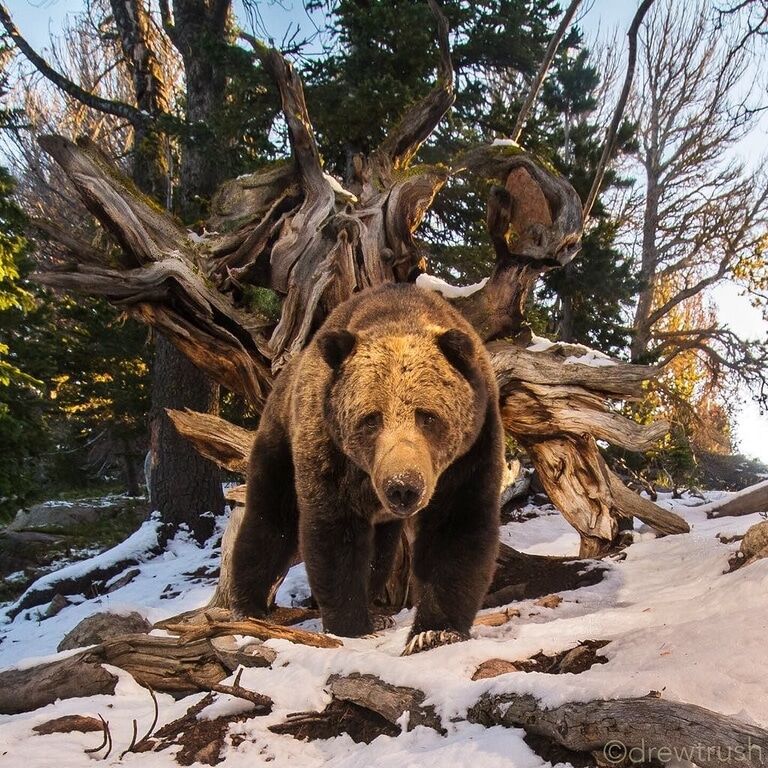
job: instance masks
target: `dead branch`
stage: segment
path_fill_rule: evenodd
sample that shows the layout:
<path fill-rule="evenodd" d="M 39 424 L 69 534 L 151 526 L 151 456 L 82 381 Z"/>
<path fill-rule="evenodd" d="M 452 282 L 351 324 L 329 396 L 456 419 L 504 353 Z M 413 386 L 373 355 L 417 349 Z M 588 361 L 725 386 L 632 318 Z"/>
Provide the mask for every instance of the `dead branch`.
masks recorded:
<path fill-rule="evenodd" d="M 378 148 L 372 154 L 370 160 L 371 172 L 378 181 L 391 184 L 393 171 L 407 167 L 424 141 L 428 138 L 455 101 L 448 22 L 436 0 L 427 0 L 437 23 L 437 36 L 440 55 L 437 83 L 429 93 L 406 111 Z"/>
<path fill-rule="evenodd" d="M 58 72 L 41 56 L 36 52 L 18 30 L 4 4 L 0 4 L 0 21 L 9 37 L 36 69 L 62 91 L 83 104 L 98 111 L 128 120 L 133 125 L 151 126 L 160 117 L 169 127 L 174 127 L 178 130 L 185 124 L 172 114 L 164 113 L 152 115 L 143 112 L 130 104 L 103 98 L 87 91 Z"/>
<path fill-rule="evenodd" d="M 169 409 L 167 413 L 178 432 L 192 443 L 201 455 L 215 462 L 218 466 L 244 476 L 246 472 L 248 460 L 256 433 L 239 427 L 217 416 L 192 411 L 188 409 L 181 411 Z"/>
<path fill-rule="evenodd" d="M 182 645 L 195 643 L 201 640 L 219 636 L 239 634 L 258 638 L 262 640 L 273 639 L 284 639 L 292 642 L 319 648 L 336 648 L 344 644 L 335 637 L 302 630 L 292 629 L 257 619 L 250 618 L 245 620 L 224 622 L 212 620 L 204 625 L 192 626 L 188 624 L 172 625 L 165 624 L 165 628 L 170 632 L 179 635 Z"/>
<path fill-rule="evenodd" d="M 562 17 L 557 29 L 553 35 L 548 46 L 536 76 L 519 111 L 512 133 L 512 138 L 515 142 L 519 142 L 525 124 L 535 103 L 545 79 L 549 71 L 555 56 L 571 22 L 581 4 L 581 0 L 572 0 Z"/>
<path fill-rule="evenodd" d="M 254 705 L 254 709 L 248 714 L 257 715 L 265 715 L 270 713 L 272 709 L 272 700 L 267 696 L 248 690 L 239 683 L 244 669 L 240 668 L 237 673 L 232 686 L 219 683 L 208 683 L 204 680 L 198 680 L 191 676 L 190 678 L 193 683 L 200 685 L 202 690 L 208 689 L 210 691 L 228 695 L 248 701 Z"/>
<path fill-rule="evenodd" d="M 602 153 L 595 172 L 593 183 L 583 209 L 583 219 L 587 220 L 599 194 L 608 164 L 615 150 L 616 140 L 633 82 L 637 57 L 637 38 L 643 19 L 655 0 L 643 0 L 636 11 L 627 34 L 628 40 L 628 55 L 625 79 L 612 119 L 607 131 Z"/>

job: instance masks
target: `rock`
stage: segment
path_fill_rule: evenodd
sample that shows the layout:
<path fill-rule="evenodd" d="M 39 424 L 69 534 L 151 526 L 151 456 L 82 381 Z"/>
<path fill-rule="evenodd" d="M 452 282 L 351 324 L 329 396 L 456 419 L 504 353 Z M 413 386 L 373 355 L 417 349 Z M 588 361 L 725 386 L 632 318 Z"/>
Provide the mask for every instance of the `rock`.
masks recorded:
<path fill-rule="evenodd" d="M 58 614 L 63 609 L 71 604 L 67 597 L 57 593 L 53 598 L 45 612 L 43 618 L 50 618 Z"/>
<path fill-rule="evenodd" d="M 99 732 L 103 730 L 102 723 L 97 719 L 93 717 L 78 715 L 67 715 L 50 720 L 34 727 L 32 730 L 42 735 L 57 733 L 69 733 L 74 731 L 86 733 L 89 732 Z"/>
<path fill-rule="evenodd" d="M 480 664 L 480 665 L 472 676 L 472 680 L 476 680 L 490 678 L 509 673 L 519 671 L 512 662 L 500 659 L 490 659 Z"/>
<path fill-rule="evenodd" d="M 535 601 L 535 605 L 547 608 L 553 609 L 560 605 L 563 601 L 563 598 L 559 595 L 555 594 L 551 594 L 540 598 Z"/>
<path fill-rule="evenodd" d="M 64 530 L 84 524 L 94 523 L 101 519 L 112 517 L 123 512 L 126 504 L 125 500 L 118 497 L 108 497 L 103 499 L 85 499 L 74 501 L 49 501 L 33 506 L 28 510 L 20 510 L 7 529 L 11 531 L 21 531 L 39 529 L 57 529 Z"/>
<path fill-rule="evenodd" d="M 741 541 L 740 550 L 746 558 L 753 558 L 763 552 L 768 548 L 768 520 L 756 524 L 749 528 Z"/>
<path fill-rule="evenodd" d="M 152 625 L 139 614 L 135 612 L 125 615 L 116 614 L 107 612 L 101 612 L 88 617 L 83 620 L 68 633 L 58 645 L 57 650 L 62 651 L 97 644 L 114 637 L 127 634 L 149 633 L 152 629 Z"/>
<path fill-rule="evenodd" d="M 740 549 L 730 561 L 730 570 L 734 571 L 757 560 L 768 557 L 768 519 L 750 527 L 745 534 L 741 541 Z"/>

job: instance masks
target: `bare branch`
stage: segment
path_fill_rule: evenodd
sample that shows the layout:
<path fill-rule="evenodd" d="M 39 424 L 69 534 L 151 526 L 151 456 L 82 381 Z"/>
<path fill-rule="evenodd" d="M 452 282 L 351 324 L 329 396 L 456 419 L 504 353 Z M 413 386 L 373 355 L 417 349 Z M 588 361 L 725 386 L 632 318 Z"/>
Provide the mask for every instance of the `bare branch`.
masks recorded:
<path fill-rule="evenodd" d="M 518 143 L 524 126 L 535 103 L 559 47 L 572 20 L 581 4 L 581 0 L 572 0 L 564 14 L 556 31 L 551 39 L 536 76 L 518 114 L 512 133 L 512 139 Z"/>
<path fill-rule="evenodd" d="M 614 153 L 618 132 L 624 113 L 634 77 L 637 55 L 637 36 L 643 19 L 655 0 L 643 0 L 636 12 L 627 34 L 629 42 L 627 67 L 624 85 L 615 109 L 611 123 L 607 131 L 602 154 L 595 172 L 595 177 L 584 207 L 584 221 L 588 218 L 599 193 L 610 160 Z"/>
<path fill-rule="evenodd" d="M 422 144 L 431 134 L 455 100 L 451 59 L 448 22 L 436 0 L 428 0 L 430 8 L 437 21 L 437 34 L 440 53 L 437 82 L 432 91 L 406 111 L 371 157 L 371 164 L 381 176 L 387 177 L 393 168 L 407 167 Z"/>
<path fill-rule="evenodd" d="M 168 127 L 183 125 L 178 119 L 169 114 L 153 115 L 145 113 L 126 103 L 103 98 L 90 93 L 55 70 L 38 54 L 34 50 L 18 30 L 4 4 L 0 4 L 0 21 L 9 36 L 20 50 L 42 75 L 51 81 L 54 85 L 73 98 L 87 106 L 98 111 L 126 119 L 133 125 L 150 126 L 160 117 L 167 121 Z"/>

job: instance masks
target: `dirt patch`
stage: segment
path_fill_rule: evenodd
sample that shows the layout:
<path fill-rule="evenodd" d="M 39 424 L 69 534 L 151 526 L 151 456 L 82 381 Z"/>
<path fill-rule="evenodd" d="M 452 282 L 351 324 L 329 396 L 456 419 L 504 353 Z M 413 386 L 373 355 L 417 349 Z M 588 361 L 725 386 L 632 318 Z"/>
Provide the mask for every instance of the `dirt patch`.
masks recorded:
<path fill-rule="evenodd" d="M 573 751 L 566 748 L 545 736 L 525 732 L 524 740 L 531 750 L 552 766 L 569 764 L 575 768 L 586 768 L 599 765 L 596 760 L 590 753 Z"/>
<path fill-rule="evenodd" d="M 278 734 L 290 735 L 301 740 L 329 739 L 346 733 L 357 743 L 369 743 L 382 734 L 392 736 L 399 735 L 400 729 L 378 714 L 353 703 L 334 699 L 323 711 L 296 713 L 292 715 L 285 722 L 270 727 L 269 730 Z"/>
<path fill-rule="evenodd" d="M 250 719 L 254 715 L 250 711 L 209 719 L 198 719 L 198 715 L 207 707 L 215 701 L 215 696 L 209 692 L 200 702 L 189 708 L 183 716 L 161 728 L 134 750 L 136 752 L 158 752 L 177 746 L 181 747 L 175 756 L 176 763 L 183 766 L 198 764 L 213 766 L 223 761 L 222 751 L 225 746 L 230 725 Z"/>
<path fill-rule="evenodd" d="M 597 652 L 607 645 L 609 641 L 601 640 L 587 640 L 572 648 L 550 655 L 539 653 L 526 659 L 513 662 L 501 659 L 491 659 L 484 662 L 480 665 L 472 676 L 472 680 L 489 678 L 512 672 L 539 672 L 547 674 L 579 674 L 589 669 L 594 665 L 607 663 L 608 659 Z"/>

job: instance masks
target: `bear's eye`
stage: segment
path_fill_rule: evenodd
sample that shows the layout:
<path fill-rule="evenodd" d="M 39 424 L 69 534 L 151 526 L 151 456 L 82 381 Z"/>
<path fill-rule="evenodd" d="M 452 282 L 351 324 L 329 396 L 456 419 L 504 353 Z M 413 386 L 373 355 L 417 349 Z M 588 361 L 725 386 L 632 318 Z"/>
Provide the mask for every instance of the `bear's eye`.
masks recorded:
<path fill-rule="evenodd" d="M 439 420 L 436 414 L 430 411 L 422 409 L 416 409 L 416 418 L 417 424 L 421 427 L 431 427 L 437 424 Z"/>
<path fill-rule="evenodd" d="M 371 412 L 362 418 L 359 423 L 359 429 L 362 431 L 371 433 L 377 431 L 382 426 L 383 420 L 381 413 L 377 412 Z"/>

